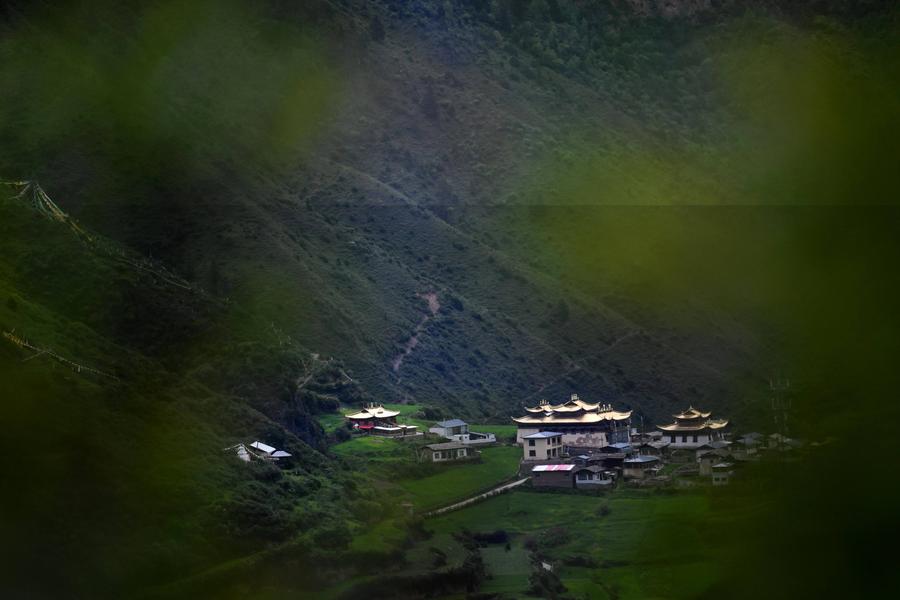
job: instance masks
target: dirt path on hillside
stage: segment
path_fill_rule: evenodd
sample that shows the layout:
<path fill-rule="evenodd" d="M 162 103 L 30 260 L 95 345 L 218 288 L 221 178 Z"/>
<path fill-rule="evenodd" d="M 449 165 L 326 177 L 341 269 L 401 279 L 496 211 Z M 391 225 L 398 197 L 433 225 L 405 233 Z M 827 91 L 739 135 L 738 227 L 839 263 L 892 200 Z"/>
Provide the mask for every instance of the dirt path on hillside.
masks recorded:
<path fill-rule="evenodd" d="M 423 317 L 415 328 L 412 335 L 404 345 L 403 349 L 392 361 L 392 368 L 395 373 L 399 373 L 400 368 L 405 359 L 419 343 L 419 338 L 422 331 L 429 321 L 435 317 L 439 311 L 441 306 L 437 294 L 433 292 L 417 295 L 426 300 L 429 313 L 423 316 Z"/>

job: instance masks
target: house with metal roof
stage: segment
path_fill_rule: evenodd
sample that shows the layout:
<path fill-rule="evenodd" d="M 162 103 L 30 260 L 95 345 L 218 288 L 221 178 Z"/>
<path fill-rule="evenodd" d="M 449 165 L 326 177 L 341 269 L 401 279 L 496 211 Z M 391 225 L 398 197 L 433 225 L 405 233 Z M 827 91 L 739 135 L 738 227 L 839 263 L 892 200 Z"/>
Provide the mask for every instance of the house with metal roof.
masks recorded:
<path fill-rule="evenodd" d="M 662 465 L 660 458 L 656 456 L 646 455 L 639 455 L 624 459 L 622 467 L 622 475 L 627 479 L 642 479 L 656 474 L 656 473 Z"/>
<path fill-rule="evenodd" d="M 252 443 L 251 442 L 250 447 L 255 449 L 267 455 L 270 455 L 276 451 L 276 448 L 273 447 L 260 441 L 256 441 Z"/>
<path fill-rule="evenodd" d="M 523 445 L 523 462 L 531 462 L 546 461 L 559 458 L 563 455 L 563 434 L 557 432 L 543 431 L 531 434 L 523 437 L 522 441 Z"/>
<path fill-rule="evenodd" d="M 458 442 L 445 442 L 425 445 L 420 452 L 420 460 L 438 463 L 452 461 L 461 461 L 475 459 L 479 458 L 479 452 L 474 448 L 468 445 Z"/>
<path fill-rule="evenodd" d="M 460 419 L 452 419 L 438 422 L 429 429 L 429 431 L 443 437 L 447 437 L 464 434 L 468 433 L 468 424 L 464 421 Z"/>
<path fill-rule="evenodd" d="M 236 446 L 239 458 L 245 462 L 250 462 L 251 459 L 255 458 L 270 461 L 277 461 L 289 458 L 293 455 L 283 450 L 279 450 L 272 446 L 260 441 L 255 441 L 246 447 L 242 444 Z"/>
<path fill-rule="evenodd" d="M 486 433 L 471 431 L 467 423 L 459 419 L 451 419 L 444 421 L 438 422 L 429 429 L 429 432 L 451 440 L 466 444 L 479 445 L 490 444 L 496 442 L 496 436 L 492 433 Z"/>
<path fill-rule="evenodd" d="M 573 471 L 575 488 L 580 489 L 598 489 L 609 488 L 613 486 L 615 481 L 613 472 L 609 471 L 598 465 L 591 465 L 578 467 Z"/>
<path fill-rule="evenodd" d="M 532 485 L 536 487 L 570 488 L 574 488 L 574 479 L 573 475 L 576 468 L 575 464 L 545 464 L 534 466 L 531 471 Z"/>

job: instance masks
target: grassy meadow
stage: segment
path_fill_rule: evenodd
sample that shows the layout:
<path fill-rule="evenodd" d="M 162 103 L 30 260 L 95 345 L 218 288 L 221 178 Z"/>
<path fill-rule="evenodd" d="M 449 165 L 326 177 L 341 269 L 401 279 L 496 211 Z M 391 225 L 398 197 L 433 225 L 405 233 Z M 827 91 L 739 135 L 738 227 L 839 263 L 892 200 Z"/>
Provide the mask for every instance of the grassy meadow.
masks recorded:
<path fill-rule="evenodd" d="M 481 552 L 489 573 L 481 591 L 520 594 L 525 591 L 532 568 L 524 544 L 535 544 L 539 553 L 553 566 L 571 596 L 593 598 L 696 597 L 712 585 L 713 576 L 710 570 L 710 545 L 703 535 L 703 524 L 709 509 L 709 499 L 701 494 L 659 494 L 625 491 L 616 492 L 607 497 L 517 491 L 490 499 L 469 508 L 430 519 L 427 524 L 437 538 L 465 529 L 475 532 L 490 532 L 503 528 L 510 536 L 510 550 L 499 544 L 486 546 Z"/>
<path fill-rule="evenodd" d="M 402 480 L 399 484 L 411 498 L 417 509 L 437 508 L 486 490 L 505 480 L 514 477 L 521 457 L 521 449 L 514 446 L 494 446 L 480 449 L 481 455 L 481 462 L 474 464 L 441 465 L 438 472 L 423 478 Z"/>

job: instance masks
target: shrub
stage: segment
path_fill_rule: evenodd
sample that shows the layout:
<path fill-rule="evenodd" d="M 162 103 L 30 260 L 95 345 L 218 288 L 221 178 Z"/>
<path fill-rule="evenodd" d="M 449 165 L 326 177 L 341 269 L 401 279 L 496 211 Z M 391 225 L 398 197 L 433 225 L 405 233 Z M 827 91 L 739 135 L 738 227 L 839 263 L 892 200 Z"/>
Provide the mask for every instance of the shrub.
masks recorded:
<path fill-rule="evenodd" d="M 347 441 L 351 438 L 351 434 L 349 430 L 345 427 L 338 427 L 334 432 L 335 439 L 338 443 Z"/>
<path fill-rule="evenodd" d="M 484 544 L 497 544 L 508 543 L 509 538 L 508 533 L 504 530 L 500 529 L 492 532 L 482 533 L 476 533 L 472 534 L 472 538 L 477 542 Z"/>

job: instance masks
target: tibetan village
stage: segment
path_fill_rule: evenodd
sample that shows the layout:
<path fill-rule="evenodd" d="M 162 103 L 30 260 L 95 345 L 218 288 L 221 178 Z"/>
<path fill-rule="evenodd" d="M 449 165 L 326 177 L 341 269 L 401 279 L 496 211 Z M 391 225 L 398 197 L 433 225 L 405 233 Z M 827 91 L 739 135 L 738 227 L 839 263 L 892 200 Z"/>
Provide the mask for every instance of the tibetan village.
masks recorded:
<path fill-rule="evenodd" d="M 514 445 L 518 447 L 518 467 L 508 480 L 498 482 L 500 488 L 514 480 L 535 488 L 558 488 L 585 491 L 607 491 L 621 486 L 642 487 L 726 486 L 744 463 L 758 460 L 772 449 L 797 449 L 803 444 L 777 433 L 766 436 L 753 432 L 736 436 L 731 432 L 728 419 L 714 417 L 711 411 L 689 406 L 671 414 L 671 422 L 659 423 L 649 432 L 636 428 L 632 409 L 603 401 L 589 402 L 574 394 L 558 404 L 543 399 L 536 405 L 523 407 L 520 414 L 510 417 L 515 429 L 506 435 L 490 431 L 491 425 L 474 427 L 458 417 L 429 422 L 405 405 L 368 403 L 361 408 L 345 410 L 343 434 L 350 438 L 412 445 L 416 462 L 435 465 L 479 465 L 486 448 Z M 242 444 L 234 448 L 244 461 L 259 457 L 265 460 L 277 460 L 278 456 L 273 447 L 256 442 L 248 447 Z"/>
<path fill-rule="evenodd" d="M 758 470 L 773 464 L 799 463 L 821 443 L 808 444 L 787 436 L 784 430 L 773 432 L 736 432 L 733 420 L 706 407 L 704 402 L 675 404 L 652 421 L 635 406 L 612 398 L 588 399 L 574 392 L 564 397 L 521 404 L 516 410 L 477 422 L 446 410 L 420 404 L 367 402 L 344 406 L 318 420 L 331 439 L 334 456 L 377 489 L 384 489 L 391 499 L 391 510 L 373 524 L 371 537 L 408 562 L 386 567 L 382 574 L 393 585 L 393 574 L 414 571 L 439 580 L 478 553 L 489 574 L 479 589 L 483 591 L 505 590 L 497 599 L 530 597 L 569 598 L 608 598 L 602 595 L 555 595 L 547 591 L 562 585 L 576 591 L 581 572 L 607 572 L 582 556 L 584 545 L 579 536 L 587 526 L 586 540 L 607 540 L 602 556 L 617 556 L 615 548 L 604 535 L 644 538 L 669 508 L 688 501 L 701 508 L 714 497 L 740 498 Z M 249 470 L 257 469 L 273 478 L 278 470 L 289 480 L 299 452 L 276 437 L 245 440 L 229 448 Z M 397 523 L 422 523 L 436 531 L 387 541 Z M 355 583 L 356 597 L 368 597 L 367 579 Z"/>

